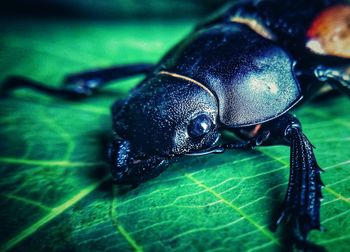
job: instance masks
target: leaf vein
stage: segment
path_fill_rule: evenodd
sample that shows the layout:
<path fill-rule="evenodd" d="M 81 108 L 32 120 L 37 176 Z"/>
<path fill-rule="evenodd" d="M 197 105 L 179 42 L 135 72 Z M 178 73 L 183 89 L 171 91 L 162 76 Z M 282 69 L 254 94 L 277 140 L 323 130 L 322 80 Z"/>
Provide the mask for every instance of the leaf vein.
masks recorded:
<path fill-rule="evenodd" d="M 38 166 L 56 166 L 71 167 L 75 167 L 98 166 L 107 165 L 107 163 L 103 162 L 73 162 L 66 160 L 35 160 L 19 158 L 11 157 L 0 157 L 0 163 L 11 164 L 29 165 Z"/>
<path fill-rule="evenodd" d="M 47 214 L 42 218 L 37 221 L 36 222 L 20 232 L 19 234 L 15 236 L 7 242 L 1 247 L 0 251 L 8 251 L 33 234 L 37 231 L 43 226 L 61 214 L 66 210 L 88 195 L 96 189 L 108 179 L 109 179 L 109 175 L 99 181 L 92 184 L 84 188 L 77 194 L 62 204 L 54 208 Z"/>
<path fill-rule="evenodd" d="M 145 251 L 143 249 L 130 234 L 119 222 L 117 219 L 118 219 L 116 211 L 116 197 L 117 197 L 116 193 L 116 189 L 117 188 L 113 187 L 113 195 L 110 213 L 111 218 L 113 225 L 116 229 L 136 252 L 141 252 Z"/>
<path fill-rule="evenodd" d="M 329 188 L 330 187 L 324 187 L 323 190 L 325 190 L 325 191 L 348 204 L 350 204 L 350 203 L 349 199 L 346 198 L 339 193 L 334 190 Z M 271 158 L 282 164 L 287 165 L 288 165 L 289 168 L 289 164 L 286 162 L 270 154 L 269 154 L 262 150 L 258 150 L 258 151 Z M 347 161 L 343 162 L 342 162 L 337 165 L 333 165 L 328 168 L 333 168 L 339 165 L 346 164 L 347 164 Z"/>
<path fill-rule="evenodd" d="M 238 207 L 226 199 L 221 195 L 212 189 L 193 177 L 189 174 L 185 174 L 185 177 L 189 179 L 199 186 L 203 188 L 208 192 L 219 199 L 228 206 L 234 210 L 238 213 L 246 220 L 250 223 L 256 228 L 265 236 L 278 245 L 281 245 L 279 241 L 264 227 L 260 225 L 256 222 L 248 215 Z"/>
<path fill-rule="evenodd" d="M 8 197 L 6 198 L 12 199 L 23 202 L 27 204 L 33 205 L 42 209 L 46 211 L 50 211 L 53 209 L 41 203 L 34 200 L 29 199 L 27 198 L 12 194 L 3 194 L 3 196 Z"/>

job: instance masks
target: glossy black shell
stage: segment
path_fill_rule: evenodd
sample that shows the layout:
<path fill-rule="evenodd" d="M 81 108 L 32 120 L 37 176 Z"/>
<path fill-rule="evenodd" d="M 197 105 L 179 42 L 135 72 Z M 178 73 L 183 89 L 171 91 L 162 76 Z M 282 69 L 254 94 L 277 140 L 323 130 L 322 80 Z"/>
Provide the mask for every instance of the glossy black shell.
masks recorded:
<path fill-rule="evenodd" d="M 162 59 L 155 72 L 166 71 L 182 75 L 193 79 L 203 84 L 215 94 L 218 104 L 220 122 L 226 126 L 234 128 L 257 124 L 276 118 L 287 111 L 302 98 L 299 84 L 293 73 L 294 61 L 288 53 L 273 42 L 259 35 L 246 26 L 238 23 L 226 23 L 212 26 L 195 32 L 179 44 Z"/>

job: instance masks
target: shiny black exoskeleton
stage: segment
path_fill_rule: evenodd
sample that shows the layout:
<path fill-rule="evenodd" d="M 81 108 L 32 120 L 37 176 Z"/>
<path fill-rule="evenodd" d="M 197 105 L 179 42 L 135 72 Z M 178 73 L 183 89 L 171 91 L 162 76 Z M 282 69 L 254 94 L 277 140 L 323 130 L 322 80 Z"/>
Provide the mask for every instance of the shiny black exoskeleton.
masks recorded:
<path fill-rule="evenodd" d="M 213 153 L 221 153 L 228 149 L 251 149 L 259 145 L 283 144 L 291 147 L 290 172 L 290 182 L 278 223 L 285 219 L 292 226 L 295 243 L 302 248 L 307 248 L 307 235 L 311 229 L 320 229 L 320 204 L 322 183 L 320 177 L 320 171 L 313 152 L 313 147 L 302 131 L 301 124 L 297 118 L 287 112 L 304 97 L 315 95 L 325 81 L 349 95 L 350 91 L 350 77 L 348 73 L 350 62 L 349 46 L 332 45 L 326 38 L 330 34 L 317 33 L 324 19 L 332 15 L 333 8 L 341 8 L 348 14 L 350 7 L 339 1 L 318 0 L 304 1 L 297 0 L 284 2 L 263 0 L 261 1 L 242 1 L 228 6 L 216 15 L 202 23 L 186 38 L 177 45 L 156 64 L 136 64 L 80 73 L 68 76 L 62 89 L 54 89 L 21 77 L 9 77 L 4 85 L 4 91 L 19 87 L 28 87 L 52 94 L 78 98 L 91 95 L 99 88 L 114 80 L 139 74 L 146 74 L 146 78 L 123 100 L 115 102 L 112 108 L 113 122 L 115 137 L 109 148 L 112 175 L 116 183 L 137 185 L 159 175 L 172 162 L 185 155 L 203 155 Z M 221 130 L 228 130 L 237 134 L 243 141 L 224 143 L 219 141 Z M 339 15 L 338 22 L 343 18 Z"/>

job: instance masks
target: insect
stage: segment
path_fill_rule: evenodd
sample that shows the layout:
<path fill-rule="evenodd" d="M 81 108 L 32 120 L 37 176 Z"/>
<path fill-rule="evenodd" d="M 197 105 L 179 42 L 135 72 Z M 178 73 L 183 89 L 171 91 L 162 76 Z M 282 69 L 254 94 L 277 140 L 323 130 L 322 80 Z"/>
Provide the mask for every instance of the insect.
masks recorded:
<path fill-rule="evenodd" d="M 298 0 L 283 2 L 263 0 L 259 1 L 243 1 L 232 4 L 199 25 L 156 64 L 137 64 L 120 66 L 68 75 L 61 89 L 55 89 L 19 76 L 8 77 L 3 86 L 4 91 L 22 87 L 30 88 L 53 95 L 80 98 L 92 95 L 100 88 L 115 80 L 145 73 L 145 79 L 123 100 L 116 101 L 112 107 L 112 117 L 115 137 L 108 149 L 114 183 L 136 185 L 158 176 L 171 163 L 184 156 L 194 156 L 220 153 L 230 149 L 251 149 L 260 145 L 290 145 L 290 180 L 278 223 L 284 220 L 290 223 L 296 245 L 304 249 L 308 245 L 307 236 L 312 229 L 320 229 L 320 205 L 322 182 L 312 145 L 304 134 L 299 120 L 287 112 L 299 102 L 316 94 L 326 82 L 350 96 L 350 6 L 341 1 L 317 0 L 304 1 Z M 235 133 L 242 140 L 225 143 L 219 142 L 223 129 Z"/>

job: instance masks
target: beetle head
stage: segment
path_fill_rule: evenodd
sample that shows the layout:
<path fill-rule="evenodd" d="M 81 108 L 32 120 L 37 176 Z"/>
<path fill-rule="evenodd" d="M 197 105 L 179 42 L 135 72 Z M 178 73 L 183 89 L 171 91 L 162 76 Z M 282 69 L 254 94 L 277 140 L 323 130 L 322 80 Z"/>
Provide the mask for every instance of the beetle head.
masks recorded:
<path fill-rule="evenodd" d="M 209 148 L 215 144 L 219 138 L 218 125 L 218 112 L 217 101 L 213 94 L 192 82 L 171 76 L 162 75 L 158 75 L 141 84 L 133 91 L 123 104 L 114 107 L 113 112 L 113 120 L 115 131 L 120 139 L 113 144 L 111 157 L 112 165 L 118 165 L 117 170 L 128 169 L 130 174 L 133 165 L 129 162 L 137 163 L 138 169 L 146 169 L 156 170 L 163 164 L 165 160 L 195 151 Z M 124 162 L 124 168 L 119 164 L 116 155 L 130 160 Z M 126 167 L 128 162 L 129 168 Z"/>

